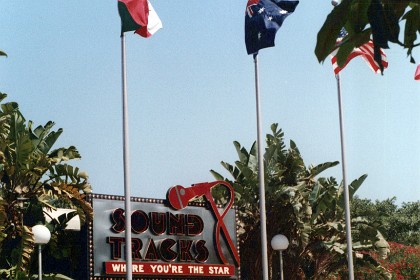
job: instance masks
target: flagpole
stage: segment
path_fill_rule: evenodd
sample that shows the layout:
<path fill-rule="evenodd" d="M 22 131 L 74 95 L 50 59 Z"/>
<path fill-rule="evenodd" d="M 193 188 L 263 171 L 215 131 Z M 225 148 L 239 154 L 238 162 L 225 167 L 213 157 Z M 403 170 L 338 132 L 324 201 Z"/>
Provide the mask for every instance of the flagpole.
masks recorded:
<path fill-rule="evenodd" d="M 124 175 L 124 183 L 125 205 L 125 247 L 126 257 L 125 255 L 126 263 L 126 279 L 131 280 L 132 278 L 132 253 L 131 230 L 131 196 L 130 181 L 129 174 L 130 176 L 129 161 L 129 141 L 128 118 L 128 107 L 126 81 L 126 67 L 125 44 L 125 35 L 123 32 L 121 35 L 122 73 L 122 100 L 123 122 L 123 153 Z"/>
<path fill-rule="evenodd" d="M 345 213 L 346 235 L 347 246 L 348 270 L 349 280 L 354 280 L 353 261 L 352 237 L 351 234 L 351 221 L 350 208 L 349 191 L 347 183 L 346 174 L 345 144 L 344 129 L 343 113 L 342 104 L 341 87 L 340 78 L 339 74 L 336 74 L 338 99 L 339 115 L 340 129 L 341 147 L 342 169 L 343 178 L 344 196 Z"/>
<path fill-rule="evenodd" d="M 265 197 L 265 190 L 264 167 L 264 159 L 262 134 L 260 101 L 259 86 L 258 56 L 258 53 L 254 54 L 255 74 L 255 81 L 256 103 L 257 127 L 257 146 L 258 168 L 259 193 L 260 201 L 260 216 L 261 236 L 262 258 L 263 280 L 268 280 L 268 267 L 267 244 L 266 214 L 265 204 L 266 206 Z"/>

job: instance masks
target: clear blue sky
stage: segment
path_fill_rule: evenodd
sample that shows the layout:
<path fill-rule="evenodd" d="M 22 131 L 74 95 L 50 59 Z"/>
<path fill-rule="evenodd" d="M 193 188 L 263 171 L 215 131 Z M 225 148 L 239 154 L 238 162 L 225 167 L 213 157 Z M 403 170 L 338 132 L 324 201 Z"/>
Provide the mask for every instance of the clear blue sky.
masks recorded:
<path fill-rule="evenodd" d="M 162 20 L 164 27 L 148 40 L 133 34 L 127 34 L 127 56 L 132 196 L 164 198 L 168 188 L 177 184 L 187 186 L 194 183 L 214 180 L 208 170 L 224 171 L 219 161 L 234 162 L 237 157 L 232 143 L 235 139 L 248 148 L 256 138 L 254 67 L 252 57 L 246 54 L 244 42 L 244 17 L 246 1 L 172 1 L 154 0 L 152 4 Z M 8 58 L 0 58 L 0 91 L 9 94 L 8 101 L 17 101 L 26 117 L 39 125 L 51 120 L 64 130 L 57 147 L 75 145 L 81 152 L 83 159 L 73 164 L 88 172 L 95 193 L 123 194 L 120 23 L 116 0 L 66 1 L 0 1 L 0 49 L 8 53 Z M 420 200 L 420 82 L 413 80 L 415 67 L 406 57 L 406 51 L 393 44 L 386 52 L 390 64 L 384 76 L 373 74 L 362 59 L 356 57 L 341 73 L 346 134 L 348 175 L 349 182 L 367 172 L 368 177 L 358 193 L 362 197 L 382 200 L 396 195 L 398 203 Z M 329 1 L 301 1 L 294 14 L 289 17 L 277 34 L 276 47 L 260 51 L 260 67 L 263 129 L 266 134 L 274 121 L 283 128 L 286 138 L 296 142 L 307 165 L 340 160 L 339 128 L 336 83 L 330 61 L 319 64 L 314 54 L 317 33 L 332 7 Z M 341 180 L 341 166 L 323 173 Z M 420 63 L 420 50 L 415 48 L 414 55 Z"/>

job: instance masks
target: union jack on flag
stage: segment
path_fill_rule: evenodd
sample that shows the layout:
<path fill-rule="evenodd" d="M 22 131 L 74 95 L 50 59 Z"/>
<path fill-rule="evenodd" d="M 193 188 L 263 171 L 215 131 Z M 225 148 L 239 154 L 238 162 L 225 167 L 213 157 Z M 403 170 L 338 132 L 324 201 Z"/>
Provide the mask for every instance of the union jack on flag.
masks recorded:
<path fill-rule="evenodd" d="M 294 12 L 300 0 L 248 0 L 246 8 L 245 25 L 245 42 L 248 55 L 249 54 L 257 54 L 260 49 L 271 47 L 275 46 L 275 38 L 277 30 L 281 27 L 285 19 Z"/>
<path fill-rule="evenodd" d="M 348 63 L 354 58 L 358 56 L 362 56 L 362 58 L 366 61 L 368 65 L 372 70 L 373 72 L 377 73 L 381 73 L 381 69 L 378 63 L 374 59 L 374 45 L 372 40 L 368 40 L 370 41 L 352 51 L 347 58 L 346 62 L 340 67 L 337 62 L 337 54 L 339 47 L 332 52 L 332 56 L 331 61 L 333 66 L 334 74 L 337 75 L 341 70 L 345 68 Z M 380 49 L 382 65 L 383 65 L 384 69 L 388 67 L 388 63 L 387 58 L 385 54 L 382 49 Z M 337 45 L 339 46 L 344 37 L 348 34 L 346 30 L 342 28 L 339 35 L 337 39 Z"/>

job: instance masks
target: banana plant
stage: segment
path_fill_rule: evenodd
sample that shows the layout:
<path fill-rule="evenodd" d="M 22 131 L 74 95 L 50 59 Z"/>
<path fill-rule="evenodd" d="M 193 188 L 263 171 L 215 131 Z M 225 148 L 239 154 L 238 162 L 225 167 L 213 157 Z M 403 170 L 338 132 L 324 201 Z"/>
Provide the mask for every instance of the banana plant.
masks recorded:
<path fill-rule="evenodd" d="M 313 166 L 306 167 L 296 143 L 291 140 L 287 149 L 284 139 L 284 134 L 277 124 L 272 124 L 271 133 L 266 136 L 266 146 L 264 156 L 264 163 L 266 198 L 267 233 L 269 241 L 275 235 L 280 233 L 285 235 L 290 241 L 289 248 L 285 254 L 285 260 L 288 264 L 284 271 L 286 279 L 323 279 L 346 268 L 346 245 L 343 190 L 343 185 L 337 183 L 336 179 L 332 177 L 326 178 L 318 176 L 323 172 L 339 164 L 339 161 L 328 162 Z M 247 279 L 261 279 L 261 256 L 256 252 L 256 248 L 260 247 L 260 220 L 257 151 L 255 142 L 249 151 L 238 143 L 233 142 L 239 158 L 233 165 L 222 161 L 222 166 L 229 172 L 232 178 L 225 178 L 218 172 L 210 170 L 217 180 L 226 180 L 231 183 L 235 190 L 235 203 L 238 208 L 240 245 L 241 249 L 241 274 Z M 378 230 L 376 225 L 354 217 L 353 228 L 355 235 L 353 250 L 358 251 L 367 250 L 387 249 L 387 244 Z M 349 187 L 351 198 L 367 177 L 363 175 L 351 183 Z M 225 203 L 227 194 L 216 188 L 213 194 L 218 203 Z M 279 269 L 277 263 L 272 261 L 275 253 L 269 248 L 269 264 L 273 265 L 270 269 L 274 275 Z M 378 265 L 364 255 L 364 260 L 358 260 L 366 265 Z"/>
<path fill-rule="evenodd" d="M 0 276 L 9 274 L 18 277 L 23 273 L 27 277 L 30 273 L 29 269 L 34 247 L 34 241 L 31 227 L 41 222 L 45 224 L 44 210 L 49 209 L 54 209 L 54 201 L 59 201 L 71 208 L 75 209 L 83 224 L 94 215 L 91 207 L 85 200 L 85 196 L 92 191 L 86 173 L 67 163 L 68 161 L 82 158 L 77 149 L 72 146 L 65 148 L 52 149 L 63 129 L 52 130 L 54 123 L 50 121 L 42 126 L 34 126 L 33 122 L 26 120 L 20 111 L 17 102 L 1 103 L 0 112 L 0 247 L 0 253 L 2 257 L 0 261 Z M 0 92 L 0 103 L 6 98 L 6 94 Z M 53 231 L 52 237 L 57 238 Z"/>

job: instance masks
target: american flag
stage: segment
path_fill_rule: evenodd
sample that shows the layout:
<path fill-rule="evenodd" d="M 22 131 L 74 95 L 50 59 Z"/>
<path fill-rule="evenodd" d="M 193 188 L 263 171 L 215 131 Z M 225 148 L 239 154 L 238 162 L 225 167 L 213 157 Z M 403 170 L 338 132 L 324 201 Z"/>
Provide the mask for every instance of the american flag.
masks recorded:
<path fill-rule="evenodd" d="M 379 65 L 374 59 L 374 47 L 372 39 L 370 41 L 363 45 L 359 47 L 354 49 L 349 55 L 344 65 L 340 67 L 337 62 L 337 58 L 336 56 L 339 48 L 333 51 L 331 60 L 332 62 L 334 73 L 336 75 L 343 69 L 344 69 L 349 62 L 354 58 L 358 56 L 362 56 L 362 58 L 366 61 L 368 65 L 372 70 L 373 72 L 378 73 L 382 73 Z M 348 34 L 346 30 L 342 28 L 339 35 L 337 39 L 337 45 L 339 45 L 343 39 Z M 384 69 L 388 67 L 388 63 L 387 58 L 384 52 L 380 49 L 382 64 Z"/>

